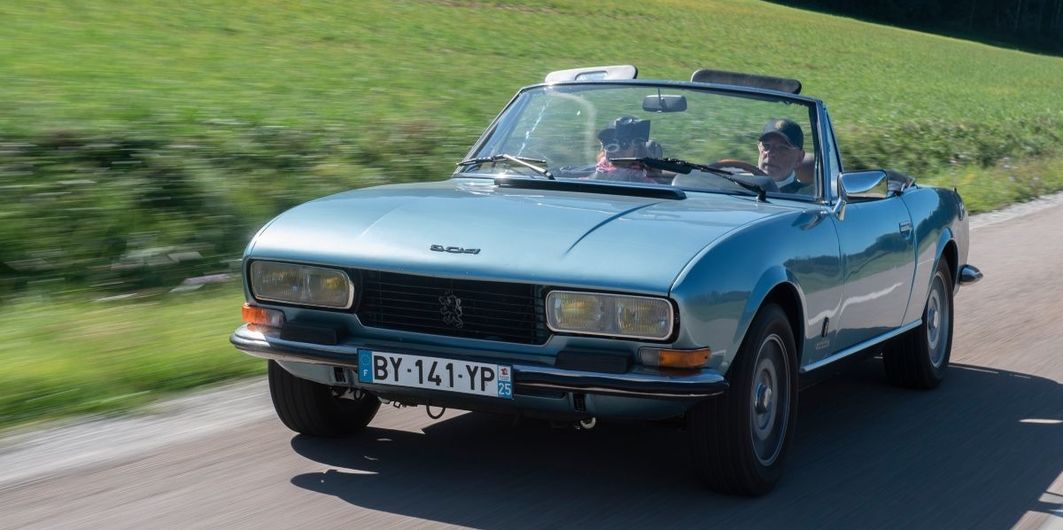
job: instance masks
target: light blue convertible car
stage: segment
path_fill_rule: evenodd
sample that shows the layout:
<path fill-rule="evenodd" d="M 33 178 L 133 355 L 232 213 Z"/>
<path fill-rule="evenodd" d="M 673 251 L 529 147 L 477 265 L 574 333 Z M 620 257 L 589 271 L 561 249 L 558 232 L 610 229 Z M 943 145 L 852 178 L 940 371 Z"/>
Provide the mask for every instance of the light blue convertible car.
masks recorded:
<path fill-rule="evenodd" d="M 299 205 L 269 222 L 250 242 L 244 257 L 246 323 L 230 337 L 237 349 L 269 361 L 269 384 L 277 414 L 286 426 L 305 435 L 334 436 L 356 433 L 370 423 L 382 401 L 550 418 L 591 429 L 598 420 L 683 420 L 689 435 L 693 468 L 716 491 L 752 495 L 766 493 L 778 480 L 795 432 L 798 386 L 815 373 L 847 358 L 880 353 L 889 379 L 905 387 L 930 388 L 941 383 L 949 363 L 956 289 L 982 277 L 968 257 L 968 215 L 955 191 L 919 186 L 903 174 L 884 171 L 845 172 L 824 102 L 801 95 L 798 81 L 700 69 L 689 82 L 639 80 L 632 65 L 555 71 L 541 84 L 520 89 L 446 180 L 352 190 Z"/>

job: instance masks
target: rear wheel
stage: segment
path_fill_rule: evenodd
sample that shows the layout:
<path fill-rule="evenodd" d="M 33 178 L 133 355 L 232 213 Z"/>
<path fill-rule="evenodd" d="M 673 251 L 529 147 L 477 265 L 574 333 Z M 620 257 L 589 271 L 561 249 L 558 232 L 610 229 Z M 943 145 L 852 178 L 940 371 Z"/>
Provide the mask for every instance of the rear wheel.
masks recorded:
<path fill-rule="evenodd" d="M 951 354 L 953 323 L 953 292 L 951 275 L 946 263 L 941 261 L 932 279 L 930 291 L 923 313 L 921 325 L 888 343 L 883 352 L 884 367 L 889 380 L 896 385 L 906 387 L 928 389 L 938 386 L 944 378 Z"/>
<path fill-rule="evenodd" d="M 330 386 L 295 377 L 273 360 L 268 362 L 268 378 L 271 396 L 277 415 L 288 428 L 298 433 L 311 436 L 334 437 L 350 435 L 363 430 L 374 417 L 380 405 L 380 401 L 374 396 L 365 393 L 355 399 L 339 398 Z"/>
<path fill-rule="evenodd" d="M 769 492 L 781 476 L 784 461 L 790 447 L 795 427 L 797 398 L 796 346 L 786 313 L 778 306 L 771 304 L 762 308 L 755 318 L 730 370 L 730 387 L 725 394 L 696 405 L 688 415 L 688 429 L 695 468 L 701 479 L 711 488 L 723 494 L 760 495 Z"/>

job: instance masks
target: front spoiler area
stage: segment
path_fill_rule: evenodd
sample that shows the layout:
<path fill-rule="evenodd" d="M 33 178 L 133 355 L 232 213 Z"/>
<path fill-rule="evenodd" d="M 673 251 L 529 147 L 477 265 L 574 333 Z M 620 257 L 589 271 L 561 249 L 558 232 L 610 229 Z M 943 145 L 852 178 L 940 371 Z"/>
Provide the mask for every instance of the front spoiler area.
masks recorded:
<path fill-rule="evenodd" d="M 514 391 L 519 395 L 524 390 L 544 389 L 592 394 L 675 400 L 696 401 L 722 393 L 728 389 L 728 381 L 717 371 L 706 369 L 693 373 L 670 373 L 645 367 L 637 368 L 624 373 L 607 373 L 560 369 L 553 366 L 513 363 L 498 358 L 488 359 L 480 357 L 478 361 L 508 364 L 512 367 Z M 354 369 L 358 367 L 358 347 L 353 345 L 325 346 L 281 340 L 250 329 L 244 324 L 230 336 L 230 341 L 238 350 L 253 356 L 274 361 L 319 364 Z M 439 357 L 449 356 L 422 350 L 403 348 L 407 353 Z"/>

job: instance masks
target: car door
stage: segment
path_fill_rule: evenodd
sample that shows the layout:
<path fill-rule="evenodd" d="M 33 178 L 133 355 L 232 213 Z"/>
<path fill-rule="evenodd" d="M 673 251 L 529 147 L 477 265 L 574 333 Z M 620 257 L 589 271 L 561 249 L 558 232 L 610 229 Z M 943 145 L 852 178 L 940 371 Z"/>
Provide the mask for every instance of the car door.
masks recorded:
<path fill-rule="evenodd" d="M 836 351 L 880 335 L 901 325 L 910 295 L 914 268 L 913 226 L 907 206 L 898 195 L 876 199 L 862 199 L 858 202 L 850 202 L 845 206 L 844 215 L 834 217 L 838 235 L 844 278 L 843 295 L 836 322 L 832 350 Z"/>

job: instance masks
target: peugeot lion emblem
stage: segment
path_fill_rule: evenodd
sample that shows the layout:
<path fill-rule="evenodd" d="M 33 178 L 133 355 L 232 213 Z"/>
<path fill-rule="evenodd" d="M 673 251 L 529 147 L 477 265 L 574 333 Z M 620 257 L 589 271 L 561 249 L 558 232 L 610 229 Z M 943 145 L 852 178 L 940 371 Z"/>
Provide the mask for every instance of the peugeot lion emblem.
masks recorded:
<path fill-rule="evenodd" d="M 452 290 L 448 290 L 444 291 L 444 295 L 438 298 L 441 305 L 440 311 L 443 323 L 454 328 L 462 329 L 464 324 L 462 320 L 463 312 L 461 304 L 461 298 L 457 297 Z"/>

